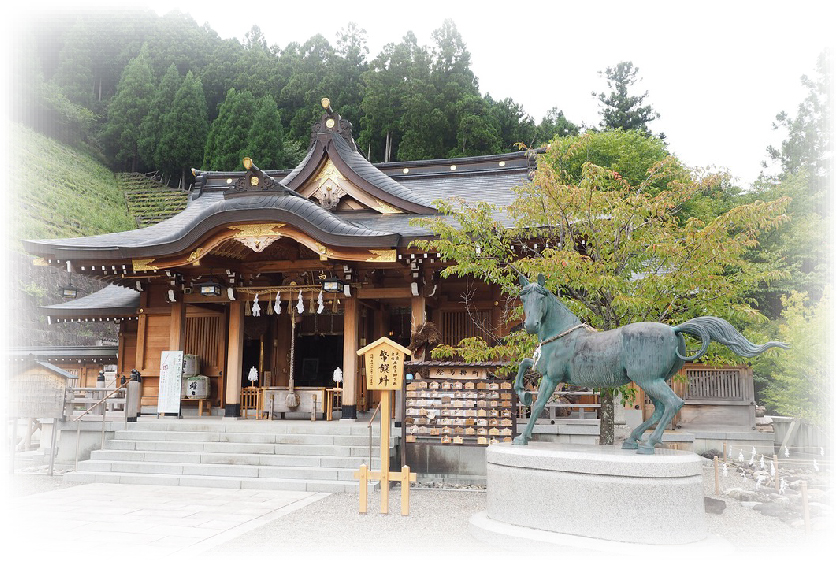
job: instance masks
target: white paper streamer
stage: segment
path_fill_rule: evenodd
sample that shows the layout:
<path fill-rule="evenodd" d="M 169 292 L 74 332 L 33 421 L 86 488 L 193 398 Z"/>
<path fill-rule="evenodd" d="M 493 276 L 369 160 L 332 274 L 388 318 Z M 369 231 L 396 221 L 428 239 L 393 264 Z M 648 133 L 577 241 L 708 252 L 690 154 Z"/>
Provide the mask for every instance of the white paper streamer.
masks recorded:
<path fill-rule="evenodd" d="M 276 297 L 273 307 L 274 311 L 277 315 L 281 315 L 281 295 L 278 291 Z"/>
<path fill-rule="evenodd" d="M 304 308 L 303 295 L 301 289 L 299 292 L 298 299 L 297 310 L 300 315 L 304 312 Z"/>
<path fill-rule="evenodd" d="M 323 293 L 324 292 L 320 291 L 317 298 L 318 307 L 317 308 L 317 314 L 321 314 L 324 308 L 323 299 Z"/>
<path fill-rule="evenodd" d="M 260 316 L 260 309 L 258 297 L 258 293 L 256 293 L 254 301 L 252 307 L 252 314 L 255 318 Z"/>

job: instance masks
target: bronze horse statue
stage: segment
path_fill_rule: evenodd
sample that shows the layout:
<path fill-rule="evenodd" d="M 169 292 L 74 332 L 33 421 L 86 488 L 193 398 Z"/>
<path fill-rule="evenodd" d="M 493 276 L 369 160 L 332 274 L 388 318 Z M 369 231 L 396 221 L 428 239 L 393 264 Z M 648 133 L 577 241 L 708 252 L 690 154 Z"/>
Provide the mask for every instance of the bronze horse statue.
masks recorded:
<path fill-rule="evenodd" d="M 752 357 L 772 347 L 789 348 L 785 343 L 771 342 L 761 345 L 752 344 L 724 319 L 708 316 L 695 318 L 674 327 L 662 323 L 640 322 L 603 332 L 597 332 L 582 322 L 554 295 L 544 288 L 544 276 L 539 274 L 537 283 L 531 283 L 522 275 L 518 275 L 522 288 L 520 293 L 525 315 L 524 327 L 528 334 L 537 334 L 540 342 L 533 358 L 522 359 L 514 387 L 523 404 L 532 404 L 532 396 L 523 389 L 523 376 L 532 366 L 542 377 L 537 399 L 532 409 L 529 421 L 523 433 L 514 439 L 514 444 L 525 445 L 530 439 L 535 422 L 560 382 L 578 386 L 599 387 L 618 387 L 634 381 L 653 401 L 654 409 L 652 416 L 633 430 L 621 447 L 627 449 L 636 449 L 639 454 L 653 454 L 655 446 L 660 443 L 664 429 L 684 403 L 666 383 L 688 360 L 695 360 L 705 353 L 711 340 L 721 343 L 740 356 Z M 686 356 L 684 333 L 699 337 L 703 344 L 694 356 Z M 656 423 L 657 427 L 647 440 L 639 440 L 644 431 Z"/>

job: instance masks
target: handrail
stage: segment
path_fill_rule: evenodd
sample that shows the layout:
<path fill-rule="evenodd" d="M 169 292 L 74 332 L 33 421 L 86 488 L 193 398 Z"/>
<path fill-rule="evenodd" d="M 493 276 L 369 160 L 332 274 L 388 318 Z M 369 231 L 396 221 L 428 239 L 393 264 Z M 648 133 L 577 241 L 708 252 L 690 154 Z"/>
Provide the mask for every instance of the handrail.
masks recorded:
<path fill-rule="evenodd" d="M 380 402 L 379 402 L 369 422 L 368 423 L 367 427 L 369 431 L 369 469 L 372 469 L 372 424 L 381 406 Z"/>
<path fill-rule="evenodd" d="M 102 404 L 107 401 L 110 397 L 126 387 L 128 382 L 126 382 L 116 388 L 86 410 L 77 417 L 71 420 L 77 423 L 77 435 L 75 459 L 75 465 L 74 470 L 77 471 L 80 439 L 80 421 L 83 417 Z M 106 411 L 102 411 L 102 432 L 100 448 L 103 448 L 104 444 L 105 423 Z M 125 411 L 126 419 L 126 429 L 127 427 L 127 410 Z M 127 407 L 127 394 L 126 397 L 126 402 L 125 407 Z"/>
<path fill-rule="evenodd" d="M 120 390 L 127 387 L 127 381 L 126 383 L 116 388 L 111 392 L 107 395 L 91 406 L 80 415 L 74 419 L 72 419 L 73 422 L 78 421 L 83 417 L 112 396 Z"/>

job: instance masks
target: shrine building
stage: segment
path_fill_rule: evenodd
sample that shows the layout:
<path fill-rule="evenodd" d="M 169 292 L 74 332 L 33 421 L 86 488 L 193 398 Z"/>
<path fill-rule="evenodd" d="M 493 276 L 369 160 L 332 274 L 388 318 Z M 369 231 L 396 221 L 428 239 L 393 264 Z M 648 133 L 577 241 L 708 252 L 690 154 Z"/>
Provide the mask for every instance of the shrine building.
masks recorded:
<path fill-rule="evenodd" d="M 438 215 L 434 201 L 456 197 L 468 203 L 489 202 L 504 208 L 514 200 L 513 188 L 526 182 L 534 162 L 523 152 L 465 158 L 374 164 L 365 159 L 353 142 L 351 124 L 324 103 L 325 111 L 314 127 L 308 152 L 294 170 L 264 171 L 246 157 L 244 172 L 194 170 L 196 180 L 186 208 L 175 216 L 145 228 L 90 237 L 23 241 L 26 251 L 36 256 L 38 264 L 56 266 L 108 282 L 108 288 L 73 301 L 42 308 L 50 323 L 112 321 L 119 325 L 116 377 L 127 376 L 136 368 L 142 375 L 141 411 L 155 413 L 162 352 L 175 350 L 199 357 L 199 372 L 208 378 L 209 405 L 229 417 L 242 416 L 242 388 L 334 388 L 337 368 L 342 370 L 342 419 L 353 419 L 379 401 L 376 392 L 367 392 L 356 351 L 384 335 L 406 347 L 413 332 L 429 320 L 437 326 L 444 343 L 455 344 L 465 337 L 483 335 L 476 323 L 505 335 L 499 288 L 471 279 L 439 277 L 445 265 L 438 254 L 419 251 L 410 242 L 433 236 L 411 220 Z"/>

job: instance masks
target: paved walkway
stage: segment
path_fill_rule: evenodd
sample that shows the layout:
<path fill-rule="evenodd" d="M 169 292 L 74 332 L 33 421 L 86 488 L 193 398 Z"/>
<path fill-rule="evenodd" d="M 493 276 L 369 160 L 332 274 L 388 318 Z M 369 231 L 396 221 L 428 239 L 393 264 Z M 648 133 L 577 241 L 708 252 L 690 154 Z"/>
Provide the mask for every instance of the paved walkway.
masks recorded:
<path fill-rule="evenodd" d="M 25 545 L 35 559 L 107 558 L 114 554 L 129 553 L 128 558 L 136 559 L 142 556 L 198 558 L 200 554 L 323 498 L 328 494 L 288 491 L 210 489 L 203 488 L 95 483 L 13 498 L 7 506 L 11 515 L 5 528 L 16 543 Z"/>

